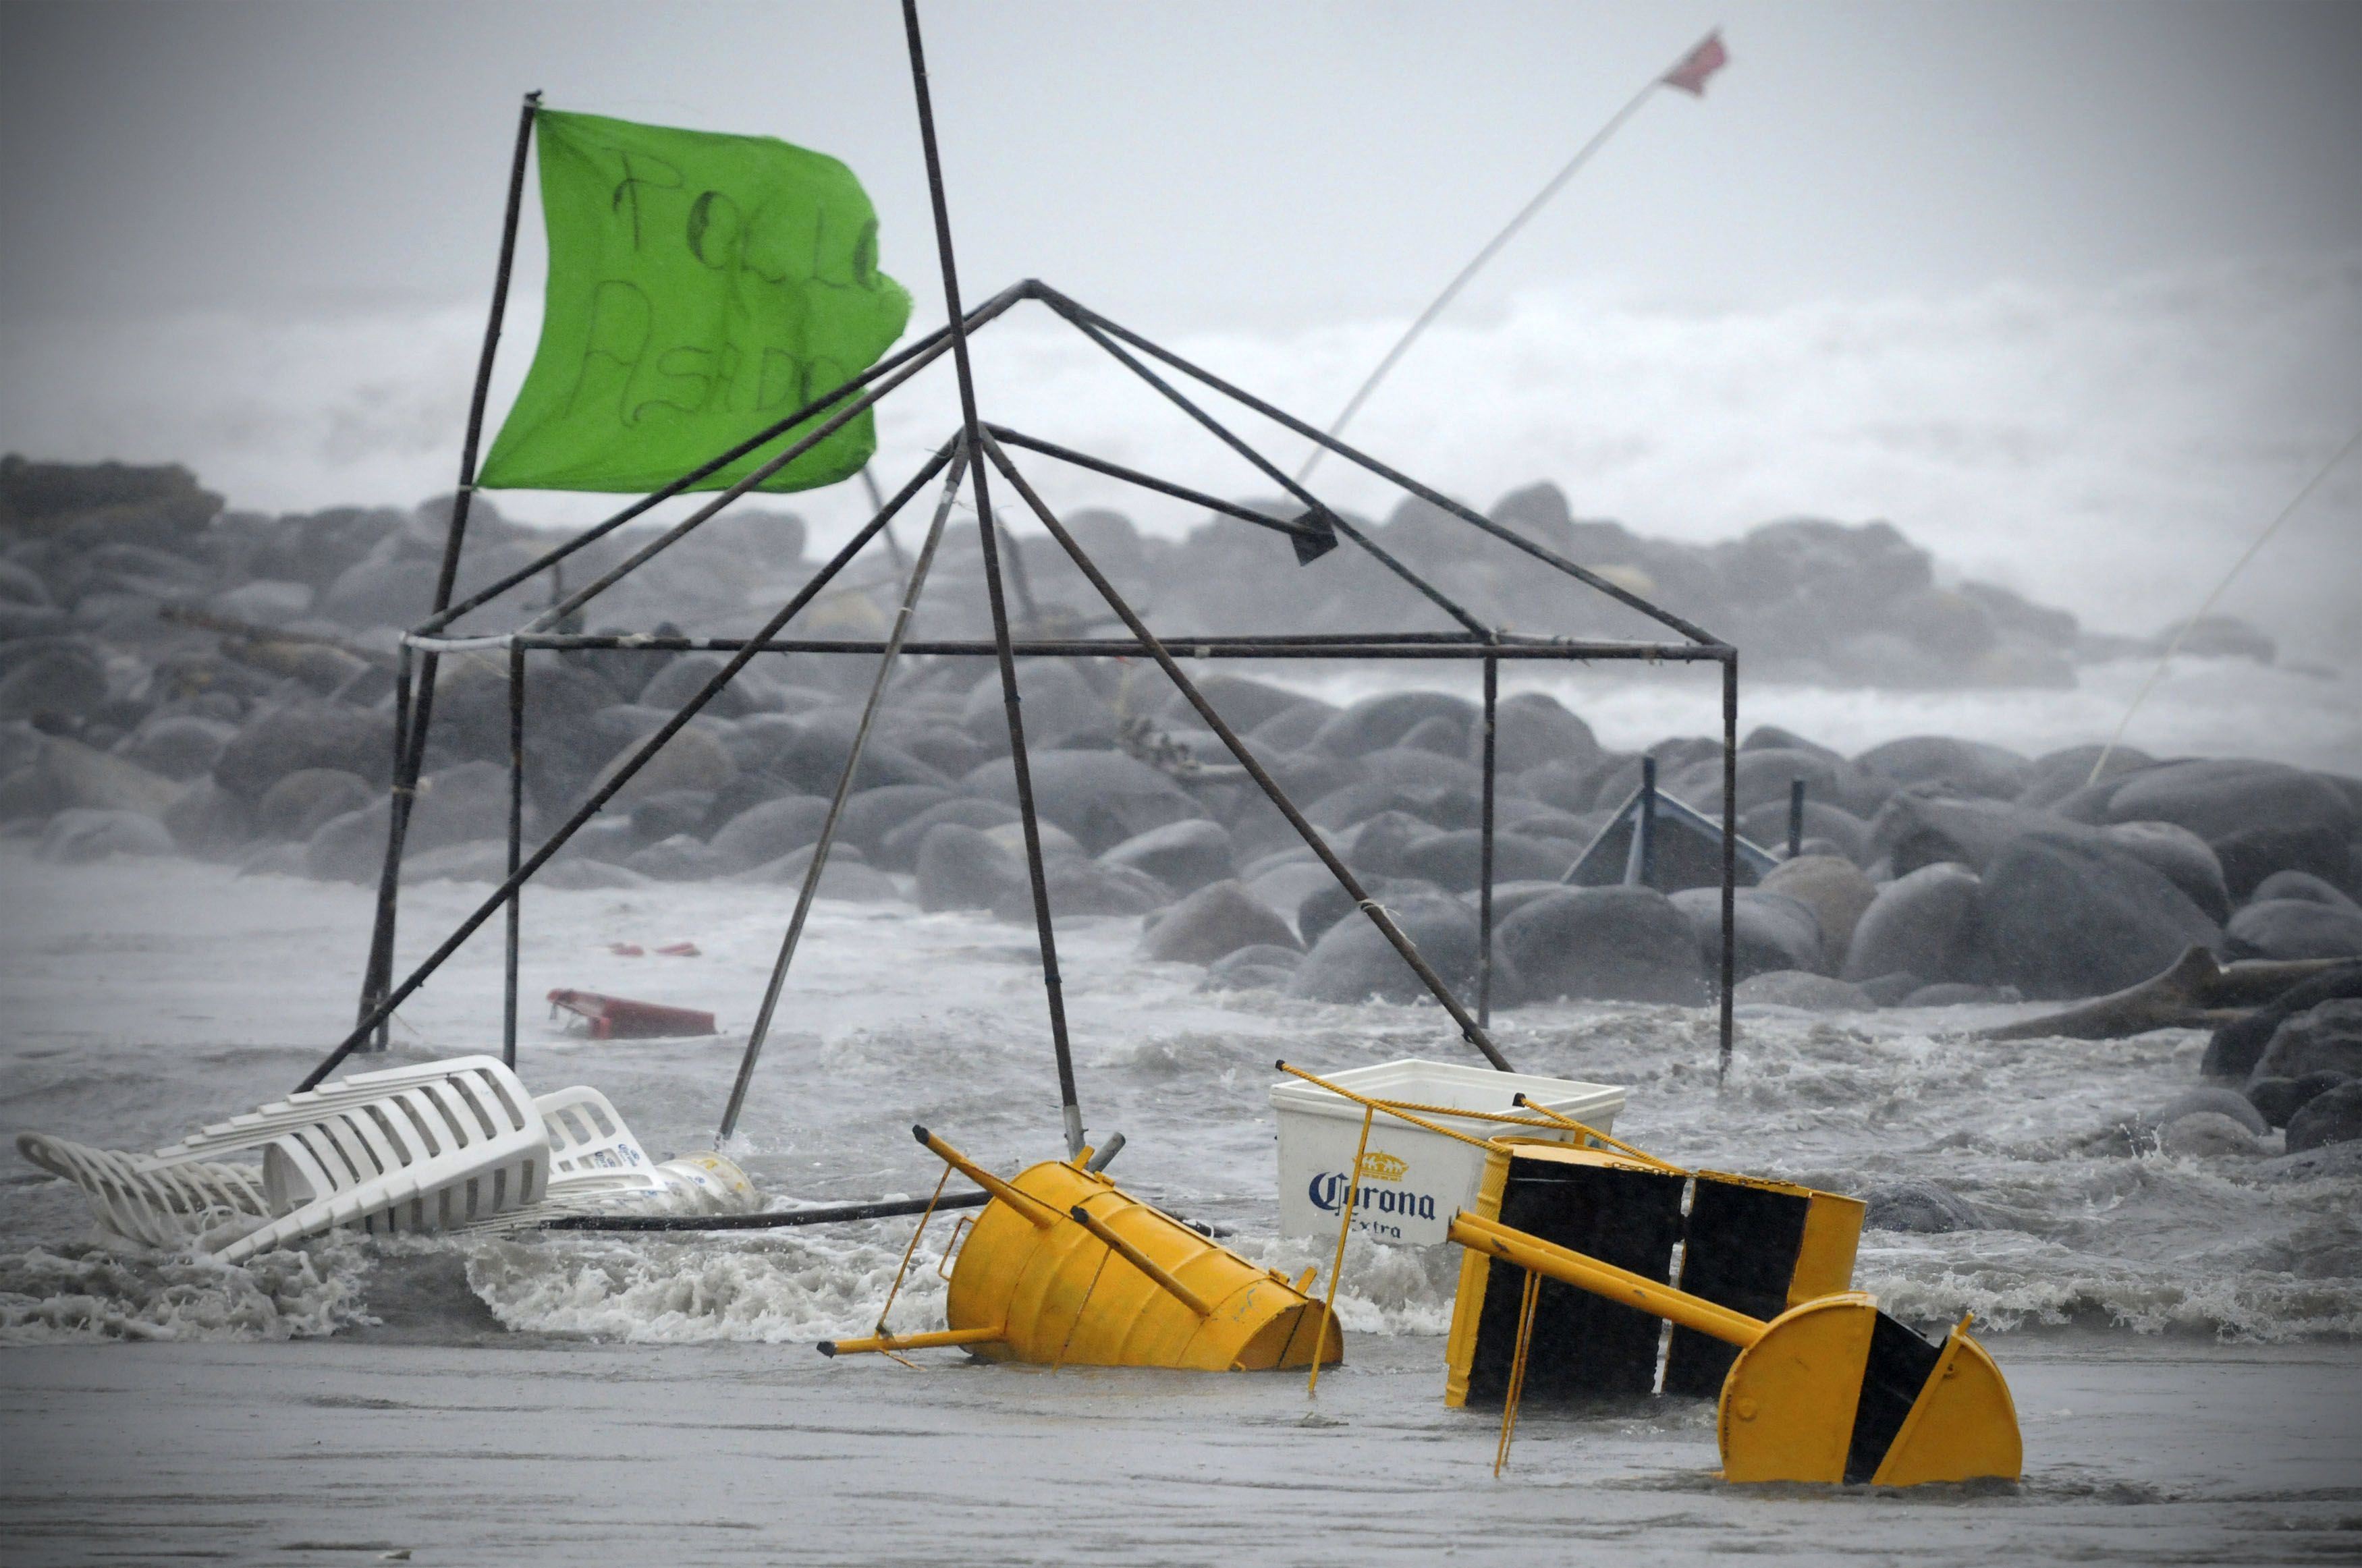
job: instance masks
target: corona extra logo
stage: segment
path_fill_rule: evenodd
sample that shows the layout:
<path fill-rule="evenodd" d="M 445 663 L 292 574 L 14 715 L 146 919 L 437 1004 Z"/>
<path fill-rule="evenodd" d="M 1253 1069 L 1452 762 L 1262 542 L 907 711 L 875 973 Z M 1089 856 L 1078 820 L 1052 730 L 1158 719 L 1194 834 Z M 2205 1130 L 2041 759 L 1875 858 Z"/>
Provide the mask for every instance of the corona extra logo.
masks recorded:
<path fill-rule="evenodd" d="M 1381 1152 L 1365 1153 L 1361 1161 L 1358 1174 L 1363 1177 L 1386 1181 L 1399 1181 L 1407 1171 L 1407 1162 L 1396 1155 Z"/>
<path fill-rule="evenodd" d="M 1438 1213 L 1433 1195 L 1405 1190 L 1393 1186 L 1378 1187 L 1358 1184 L 1351 1192 L 1358 1216 L 1396 1216 L 1433 1220 Z M 1340 1212 L 1348 1195 L 1348 1185 L 1342 1173 L 1330 1172 L 1313 1176 L 1308 1184 L 1308 1196 L 1318 1209 L 1331 1213 Z"/>

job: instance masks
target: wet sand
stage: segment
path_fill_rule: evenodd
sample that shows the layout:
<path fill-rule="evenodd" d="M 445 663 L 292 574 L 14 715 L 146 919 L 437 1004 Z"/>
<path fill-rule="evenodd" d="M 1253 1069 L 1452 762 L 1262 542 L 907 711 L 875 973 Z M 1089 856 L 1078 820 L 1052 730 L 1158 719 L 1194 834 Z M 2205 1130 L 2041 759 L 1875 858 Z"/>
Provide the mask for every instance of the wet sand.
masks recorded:
<path fill-rule="evenodd" d="M 1998 1346 L 2025 1423 L 2026 1483 L 1915 1491 L 1724 1486 L 1716 1479 L 1712 1407 L 1696 1401 L 1523 1414 L 1507 1474 L 1492 1478 L 1496 1417 L 1443 1408 L 1439 1338 L 1360 1336 L 1309 1403 L 1300 1377 L 989 1367 L 939 1352 L 917 1373 L 875 1358 L 828 1363 L 800 1346 L 412 1345 L 357 1340 L 50 1349 L 0 1358 L 0 1437 L 12 1458 L 0 1487 L 12 1564 L 178 1561 L 352 1563 L 403 1550 L 418 1563 L 1377 1562 L 1564 1558 L 1584 1546 L 1677 1564 L 1737 1554 L 1763 1562 L 2317 1562 L 2362 1556 L 2362 1352 L 2348 1344 L 2244 1348 L 2070 1332 L 2009 1336 Z"/>

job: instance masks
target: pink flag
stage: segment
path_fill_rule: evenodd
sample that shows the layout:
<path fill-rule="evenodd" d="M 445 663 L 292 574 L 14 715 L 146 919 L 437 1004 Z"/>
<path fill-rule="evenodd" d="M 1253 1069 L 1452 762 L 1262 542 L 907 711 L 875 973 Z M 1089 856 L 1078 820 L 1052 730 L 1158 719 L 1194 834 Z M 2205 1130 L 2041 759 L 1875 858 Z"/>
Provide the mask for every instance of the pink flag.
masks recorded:
<path fill-rule="evenodd" d="M 1661 79 L 1662 83 L 1702 97 L 1708 79 L 1728 62 L 1728 56 L 1717 31 L 1708 36 L 1678 65 Z"/>

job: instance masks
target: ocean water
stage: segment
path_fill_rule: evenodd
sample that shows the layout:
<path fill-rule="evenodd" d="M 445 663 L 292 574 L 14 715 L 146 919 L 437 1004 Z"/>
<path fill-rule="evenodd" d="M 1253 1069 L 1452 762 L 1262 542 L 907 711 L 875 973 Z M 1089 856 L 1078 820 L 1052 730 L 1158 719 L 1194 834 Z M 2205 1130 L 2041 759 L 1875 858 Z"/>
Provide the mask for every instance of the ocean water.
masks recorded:
<path fill-rule="evenodd" d="M 2010 1382 L 2027 1454 L 2023 1484 L 1876 1492 L 1720 1485 L 1711 1404 L 1682 1399 L 1526 1409 L 1507 1473 L 1495 1478 L 1496 1415 L 1444 1408 L 1440 1387 L 1457 1253 L 1350 1245 L 1341 1305 L 1349 1350 L 1310 1398 L 1301 1378 L 986 1366 L 954 1353 L 823 1360 L 810 1346 L 877 1322 L 914 1220 L 733 1236 L 326 1237 L 233 1267 L 99 1233 L 78 1190 L 20 1168 L 0 1190 L 0 1530 L 12 1564 L 164 1561 L 748 1563 L 1114 1562 L 1526 1561 L 1585 1540 L 1666 1562 L 1829 1561 L 2321 1562 L 2348 1554 L 2361 1492 L 2362 1174 L 2275 1181 L 2267 1162 L 2139 1152 L 2112 1130 L 2189 1084 L 2203 1036 L 2176 1030 L 2121 1042 L 1977 1042 L 1963 1032 L 2023 1008 L 1828 1016 L 1744 1009 L 1729 1077 L 1717 1081 L 1713 1015 L 1701 1009 L 1552 1006 L 1502 1014 L 1496 1037 L 1520 1069 L 1628 1086 L 1619 1132 L 1669 1157 L 1858 1191 L 1896 1178 L 1937 1179 L 1976 1205 L 1982 1228 L 1944 1235 L 1865 1234 L 1857 1282 L 1930 1332 L 1970 1312 Z M 138 1150 L 284 1093 L 349 1021 L 370 909 L 366 892 L 171 860 L 50 867 L 5 845 L 0 865 L 0 1138 L 31 1128 Z M 773 1198 L 815 1200 L 926 1193 L 941 1170 L 907 1132 L 922 1121 L 1001 1171 L 1062 1152 L 1031 931 L 981 918 L 823 901 L 815 912 L 733 1153 Z M 1199 994 L 1197 969 L 1132 962 L 1133 922 L 1080 919 L 1060 928 L 1081 1093 L 1093 1135 L 1130 1139 L 1112 1173 L 1131 1190 L 1231 1231 L 1228 1245 L 1291 1272 L 1326 1257 L 1275 1234 L 1273 1058 L 1333 1070 L 1410 1055 L 1461 1059 L 1440 1010 Z M 519 1064 L 528 1088 L 601 1087 L 657 1154 L 706 1148 L 786 911 L 779 890 L 709 886 L 528 895 L 523 994 L 575 985 L 717 1010 L 713 1041 L 590 1043 L 527 1011 Z M 396 1062 L 496 1048 L 500 950 L 479 938 L 397 1016 Z M 487 889 L 434 883 L 409 893 L 402 948 L 414 957 Z M 888 1320 L 900 1331 L 942 1324 L 933 1227 Z"/>
<path fill-rule="evenodd" d="M 1977 1041 L 1965 1032 L 2025 1009 L 1959 1009 L 1831 1017 L 1743 1009 L 1729 1077 L 1718 1082 L 1710 1010 L 1563 1004 L 1504 1012 L 1497 1038 L 1520 1070 L 1628 1086 L 1621 1133 L 1675 1161 L 1778 1176 L 1854 1194 L 1903 1178 L 1936 1180 L 1975 1204 L 1986 1227 L 1937 1237 L 1872 1232 L 1860 1252 L 1860 1282 L 1923 1326 L 1975 1313 L 1992 1333 L 2063 1325 L 2263 1344 L 2362 1334 L 2362 1179 L 2275 1180 L 2262 1162 L 2133 1153 L 2109 1132 L 2191 1084 L 2204 1035 L 2172 1030 L 2122 1042 Z M 458 1260 L 468 1289 L 444 1304 L 456 1338 L 493 1321 L 513 1333 L 653 1342 L 798 1342 L 862 1331 L 876 1320 L 912 1220 L 743 1237 L 537 1236 L 376 1242 L 337 1237 L 229 1268 L 97 1233 L 77 1190 L 25 1171 L 0 1195 L 0 1340 L 292 1339 L 367 1329 L 374 1294 Z M 0 999 L 8 1024 L 0 1072 L 0 1135 L 33 1129 L 116 1147 L 147 1148 L 283 1092 L 345 1025 L 369 911 L 365 893 L 169 860 L 51 868 L 10 850 Z M 1060 1154 L 1042 991 L 1029 931 L 984 918 L 824 901 L 808 935 L 732 1153 L 772 1197 L 818 1201 L 927 1192 L 939 1171 L 907 1132 L 922 1121 L 1000 1170 Z M 1116 1176 L 1174 1210 L 1231 1228 L 1238 1251 L 1294 1272 L 1320 1250 L 1276 1237 L 1273 1059 L 1332 1070 L 1411 1055 L 1464 1057 L 1434 1006 L 1328 1006 L 1257 993 L 1200 994 L 1195 967 L 1134 963 L 1132 921 L 1066 922 L 1061 946 L 1084 1110 L 1096 1136 L 1128 1135 Z M 713 885 L 528 896 L 522 994 L 568 985 L 715 1010 L 724 1032 L 709 1041 L 593 1044 L 529 1010 L 519 1071 L 536 1093 L 583 1081 L 602 1088 L 658 1155 L 708 1147 L 784 914 L 778 891 Z M 1435 1335 L 1447 1327 L 1457 1254 L 1356 1242 L 1346 1255 L 1344 1321 L 1357 1334 Z M 497 1048 L 499 946 L 481 935 L 397 1017 L 395 1061 Z M 404 955 L 421 953 L 485 890 L 445 883 L 414 889 L 405 908 Z M 942 1281 L 921 1266 L 894 1307 L 898 1329 L 940 1323 Z M 687 940 L 701 957 L 617 957 L 607 944 Z"/>

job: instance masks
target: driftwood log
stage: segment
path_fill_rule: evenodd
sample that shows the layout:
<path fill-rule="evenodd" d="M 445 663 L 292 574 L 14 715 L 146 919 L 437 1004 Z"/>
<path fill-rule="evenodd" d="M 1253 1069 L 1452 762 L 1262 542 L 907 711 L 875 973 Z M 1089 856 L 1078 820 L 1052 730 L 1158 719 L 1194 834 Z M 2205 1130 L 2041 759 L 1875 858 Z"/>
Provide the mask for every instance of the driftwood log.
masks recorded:
<path fill-rule="evenodd" d="M 2058 1012 L 1980 1031 L 1976 1039 L 2014 1040 L 2054 1036 L 2087 1040 L 2115 1039 L 2169 1027 L 2214 1027 L 2231 1021 L 2246 1010 L 2269 1003 L 2290 988 L 2325 971 L 2352 963 L 2351 959 L 2254 960 L 2223 965 L 2205 948 L 2193 946 L 2166 970 L 2135 986 Z"/>

